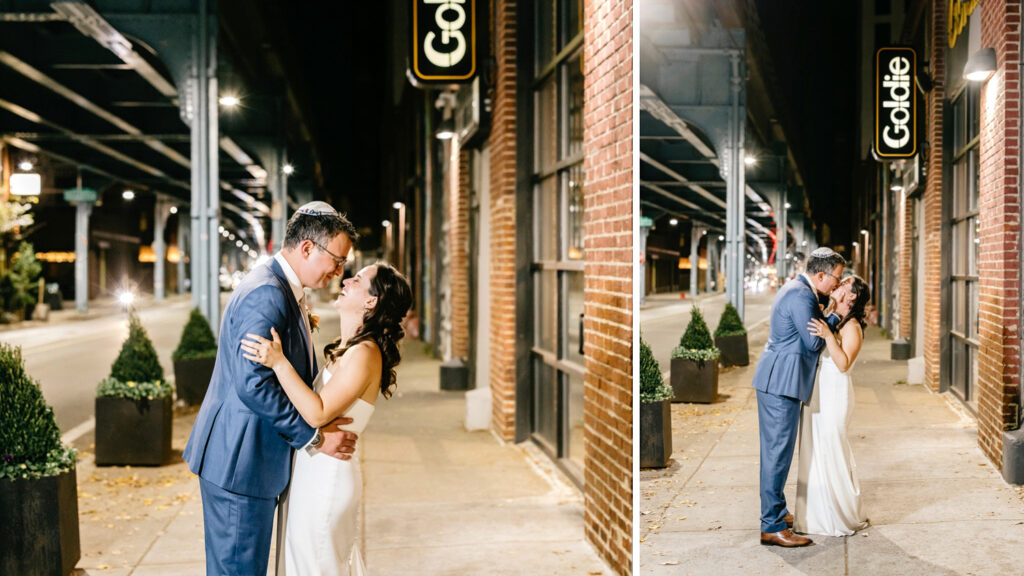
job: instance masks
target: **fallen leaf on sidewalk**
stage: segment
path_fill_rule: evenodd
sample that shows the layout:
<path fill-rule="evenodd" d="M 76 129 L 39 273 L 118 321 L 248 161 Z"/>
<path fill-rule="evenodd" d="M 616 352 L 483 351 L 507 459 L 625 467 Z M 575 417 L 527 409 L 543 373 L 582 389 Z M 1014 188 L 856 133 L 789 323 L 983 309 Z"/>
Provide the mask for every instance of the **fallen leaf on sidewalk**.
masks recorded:
<path fill-rule="evenodd" d="M 666 566 L 675 566 L 679 564 L 679 562 L 677 561 L 665 561 L 667 562 L 662 562 L 661 565 Z"/>

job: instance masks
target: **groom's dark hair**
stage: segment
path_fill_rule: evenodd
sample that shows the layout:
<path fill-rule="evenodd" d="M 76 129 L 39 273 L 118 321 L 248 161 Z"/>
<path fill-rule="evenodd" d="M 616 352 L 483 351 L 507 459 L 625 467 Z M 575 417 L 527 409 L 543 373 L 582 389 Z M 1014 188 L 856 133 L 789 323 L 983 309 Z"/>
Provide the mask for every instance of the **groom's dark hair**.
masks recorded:
<path fill-rule="evenodd" d="M 338 212 L 299 210 L 288 220 L 284 242 L 284 247 L 293 248 L 306 239 L 325 247 L 332 240 L 340 234 L 346 234 L 354 245 L 359 237 L 353 224 L 343 215 Z"/>
<path fill-rule="evenodd" d="M 846 261 L 842 256 L 832 251 L 830 255 L 824 256 L 814 256 L 813 254 L 807 258 L 806 267 L 806 274 L 811 275 L 821 272 L 830 274 L 835 267 L 840 266 L 846 266 Z"/>

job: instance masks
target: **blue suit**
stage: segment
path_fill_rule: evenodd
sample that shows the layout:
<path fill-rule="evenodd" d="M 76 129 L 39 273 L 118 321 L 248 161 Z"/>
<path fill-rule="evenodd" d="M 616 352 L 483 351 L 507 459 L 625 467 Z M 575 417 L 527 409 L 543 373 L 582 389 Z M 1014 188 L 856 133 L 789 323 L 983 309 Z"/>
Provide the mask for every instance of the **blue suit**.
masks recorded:
<path fill-rule="evenodd" d="M 757 391 L 760 441 L 760 473 L 761 531 L 767 533 L 778 532 L 787 528 L 784 518 L 788 513 L 783 489 L 791 465 L 799 424 L 801 405 L 809 400 L 813 387 L 820 353 L 825 341 L 809 333 L 808 322 L 813 318 L 824 319 L 815 292 L 803 274 L 785 284 L 775 297 L 771 310 L 769 339 L 756 367 L 752 385 Z M 833 328 L 840 318 L 832 314 L 828 320 Z"/>
<path fill-rule="evenodd" d="M 309 357 L 309 338 L 299 306 L 280 264 L 273 258 L 265 265 L 257 266 L 242 281 L 229 300 L 221 322 L 218 350 L 213 376 L 184 452 L 184 458 L 192 472 L 199 476 L 203 499 L 208 574 L 266 574 L 276 500 L 290 481 L 292 450 L 305 447 L 316 431 L 302 419 L 280 386 L 272 370 L 242 357 L 240 342 L 248 332 L 270 338 L 270 328 L 275 327 L 281 337 L 285 356 L 307 384 L 311 384 L 316 373 L 316 362 Z"/>

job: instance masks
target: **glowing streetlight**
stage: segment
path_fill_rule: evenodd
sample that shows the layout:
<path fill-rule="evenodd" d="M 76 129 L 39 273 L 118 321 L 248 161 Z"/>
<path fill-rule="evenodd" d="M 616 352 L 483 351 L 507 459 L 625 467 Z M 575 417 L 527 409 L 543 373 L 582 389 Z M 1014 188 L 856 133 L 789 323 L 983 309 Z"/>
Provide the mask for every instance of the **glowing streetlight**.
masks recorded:
<path fill-rule="evenodd" d="M 33 168 L 33 164 L 32 162 L 27 160 L 23 160 L 18 164 L 18 168 L 23 171 L 28 171 L 32 169 Z"/>
<path fill-rule="evenodd" d="M 678 224 L 678 220 L 675 218 L 673 218 L 669 220 L 669 224 L 672 226 L 676 226 Z"/>
<path fill-rule="evenodd" d="M 284 174 L 289 176 L 293 174 L 295 170 L 294 166 L 290 164 L 286 164 L 282 167 L 282 171 Z"/>
<path fill-rule="evenodd" d="M 122 198 L 129 201 L 133 200 L 135 197 L 135 192 L 132 190 L 124 190 L 122 193 Z"/>
<path fill-rule="evenodd" d="M 220 105 L 229 108 L 233 108 L 239 105 L 240 101 L 238 97 L 234 95 L 226 95 L 220 97 L 218 101 Z"/>

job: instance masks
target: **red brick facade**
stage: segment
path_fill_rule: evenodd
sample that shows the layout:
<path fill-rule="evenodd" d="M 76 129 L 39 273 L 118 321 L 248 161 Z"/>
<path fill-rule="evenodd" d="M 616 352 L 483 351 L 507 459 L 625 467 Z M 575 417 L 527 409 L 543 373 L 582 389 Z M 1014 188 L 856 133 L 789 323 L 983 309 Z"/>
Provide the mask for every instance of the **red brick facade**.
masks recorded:
<path fill-rule="evenodd" d="M 585 454 L 585 528 L 588 539 L 614 569 L 623 574 L 631 573 L 632 543 L 632 391 L 633 228 L 632 199 L 633 109 L 632 2 L 628 0 L 584 1 L 584 236 L 585 240 L 584 299 L 584 346 L 586 361 L 584 404 Z"/>
<path fill-rule="evenodd" d="M 516 77 L 517 73 L 516 0 L 498 0 L 494 5 L 493 28 L 496 39 L 496 85 L 492 95 L 493 108 L 491 130 L 489 138 L 490 156 L 490 246 L 492 257 L 489 271 L 481 270 L 481 274 L 488 274 L 490 279 L 491 332 L 490 337 L 490 377 L 492 396 L 492 428 L 501 439 L 511 442 L 515 437 L 515 344 L 516 312 L 515 308 L 516 230 Z"/>
<path fill-rule="evenodd" d="M 994 75 L 981 88 L 980 116 L 978 310 L 978 380 L 975 391 L 980 447 L 998 468 L 1002 465 L 1002 432 L 1016 420 L 1020 372 L 1019 340 L 1021 263 L 1020 258 L 1020 108 L 1020 57 L 1021 4 L 1020 0 L 982 0 L 975 9 L 974 16 L 982 18 L 980 46 L 995 48 L 998 66 Z M 927 99 L 927 138 L 931 145 L 927 161 L 927 183 L 924 199 L 925 222 L 923 234 L 925 257 L 922 274 L 924 281 L 924 335 L 925 383 L 934 390 L 939 390 L 941 372 L 948 370 L 949 359 L 939 354 L 944 333 L 941 324 L 942 308 L 951 304 L 940 299 L 943 221 L 943 102 L 952 86 L 959 85 L 958 71 L 946 71 L 948 2 L 933 1 L 931 7 L 931 75 L 935 85 Z M 901 285 L 901 331 L 910 328 L 911 293 L 908 281 Z M 901 250 L 910 251 L 912 237 L 907 234 Z"/>
<path fill-rule="evenodd" d="M 1020 66 L 1020 1 L 997 0 L 979 3 L 977 8 L 982 18 L 981 45 L 994 47 L 997 56 L 998 70 L 982 88 L 981 101 L 979 232 L 979 372 L 977 392 L 979 443 L 988 457 L 999 466 L 1002 462 L 1002 433 L 1006 423 L 1015 421 L 1020 365 L 1018 324 L 1020 313 L 1020 201 L 1019 192 Z"/>
<path fill-rule="evenodd" d="M 458 174 L 453 180 L 456 184 L 449 189 L 448 196 L 450 268 L 451 302 L 452 313 L 451 320 L 451 358 L 468 358 L 470 334 L 469 324 L 470 310 L 469 251 L 470 173 L 471 152 L 456 150 L 453 154 L 450 169 L 452 174 Z"/>
<path fill-rule="evenodd" d="M 941 289 L 943 164 L 943 125 L 942 116 L 945 93 L 945 78 L 946 16 L 944 7 L 937 6 L 932 11 L 932 35 L 931 74 L 935 85 L 926 100 L 928 125 L 927 138 L 931 146 L 928 150 L 926 188 L 924 196 L 924 224 L 920 239 L 925 245 L 923 292 L 924 310 L 918 312 L 924 314 L 924 326 L 923 343 L 925 367 L 925 383 L 933 390 L 939 390 L 941 326 Z M 911 297 L 908 292 L 903 298 Z"/>

